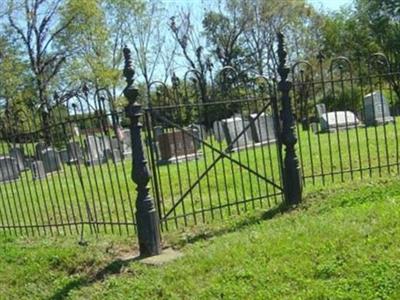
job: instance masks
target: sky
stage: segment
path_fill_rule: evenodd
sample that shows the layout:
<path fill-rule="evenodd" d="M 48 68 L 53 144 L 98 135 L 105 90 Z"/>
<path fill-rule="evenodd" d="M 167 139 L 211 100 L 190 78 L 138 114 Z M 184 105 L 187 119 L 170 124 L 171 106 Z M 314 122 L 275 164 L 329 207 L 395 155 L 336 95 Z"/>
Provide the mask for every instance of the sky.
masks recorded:
<path fill-rule="evenodd" d="M 334 11 L 332 10 L 337 10 L 344 5 L 348 5 L 352 3 L 354 1 L 352 0 L 308 0 L 308 4 L 309 3 L 315 7 L 317 9 L 322 8 L 325 10 Z M 295 1 L 297 0 L 293 0 Z"/>
<path fill-rule="evenodd" d="M 340 8 L 341 6 L 350 4 L 354 1 L 352 0 L 307 0 L 307 2 L 311 4 L 317 8 L 322 8 L 326 10 L 336 10 Z M 183 6 L 189 5 L 190 6 L 198 4 L 202 2 L 204 2 L 204 0 L 163 0 L 163 1 L 166 5 Z M 209 0 L 208 0 L 208 2 L 213 2 Z M 216 0 L 212 0 L 216 2 L 218 1 Z M 294 1 L 298 1 L 296 0 L 291 0 Z M 242 0 L 245 1 L 247 0 Z"/>

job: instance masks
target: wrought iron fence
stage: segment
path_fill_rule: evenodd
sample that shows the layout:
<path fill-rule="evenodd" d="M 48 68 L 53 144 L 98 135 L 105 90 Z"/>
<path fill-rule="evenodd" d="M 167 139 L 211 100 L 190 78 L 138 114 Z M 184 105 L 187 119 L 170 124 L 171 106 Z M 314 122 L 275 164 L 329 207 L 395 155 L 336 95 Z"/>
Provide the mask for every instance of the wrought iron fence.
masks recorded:
<path fill-rule="evenodd" d="M 297 122 L 298 147 L 304 184 L 328 183 L 382 175 L 399 173 L 399 147 L 398 122 L 400 98 L 400 70 L 390 63 L 383 54 L 373 54 L 367 62 L 352 61 L 344 57 L 327 60 L 320 54 L 316 63 L 302 61 L 292 66 L 292 76 L 293 82 L 292 97 L 294 98 Z"/>
<path fill-rule="evenodd" d="M 98 95 L 91 97 L 86 93 L 59 104 L 55 98 L 50 110 L 38 109 L 36 114 L 19 115 L 19 120 L 13 115 L 4 120 L 1 132 L 0 182 L 0 227 L 7 232 L 28 234 L 79 233 L 86 231 L 94 233 L 104 232 L 135 233 L 134 196 L 129 173 L 131 166 L 131 151 L 129 131 L 120 127 L 116 121 L 124 117 L 122 112 L 113 111 L 107 99 Z M 43 123 L 43 113 L 47 121 Z"/>
<path fill-rule="evenodd" d="M 161 227 L 165 230 L 209 222 L 258 208 L 273 208 L 294 195 L 284 191 L 293 191 L 292 169 L 297 168 L 294 150 L 297 139 L 302 183 L 306 185 L 399 173 L 399 141 L 397 123 L 400 105 L 400 72 L 393 67 L 383 55 L 372 55 L 369 62 L 353 64 L 344 57 L 327 61 L 320 55 L 314 63 L 302 61 L 293 65 L 290 77 L 293 82 L 292 90 L 285 78 L 285 52 L 280 48 L 280 84 L 273 79 L 241 73 L 227 66 L 218 73 L 201 74 L 190 70 L 181 80 L 174 76 L 171 85 L 155 81 L 150 85 L 149 98 L 143 109 L 143 132 L 139 123 L 140 107 L 136 101 L 136 91 L 126 90 L 127 95 L 132 92 L 127 117 L 124 111 L 117 111 L 107 97 L 97 93 L 91 96 L 86 92 L 63 102 L 56 98 L 48 107 L 39 107 L 36 112 L 26 114 L 5 112 L 1 122 L 0 145 L 0 229 L 9 234 L 120 233 L 136 233 L 138 199 L 137 190 L 147 199 L 147 177 L 145 165 L 134 177 L 137 187 L 132 182 L 132 146 L 142 147 L 138 140 L 142 140 L 151 171 L 151 194 L 154 198 Z M 140 156 L 135 159 L 136 167 L 144 161 Z M 297 138 L 292 133 L 292 125 L 296 125 Z M 132 77 L 127 76 L 130 88 L 133 82 Z M 140 137 L 137 141 L 131 140 L 131 136 Z"/>

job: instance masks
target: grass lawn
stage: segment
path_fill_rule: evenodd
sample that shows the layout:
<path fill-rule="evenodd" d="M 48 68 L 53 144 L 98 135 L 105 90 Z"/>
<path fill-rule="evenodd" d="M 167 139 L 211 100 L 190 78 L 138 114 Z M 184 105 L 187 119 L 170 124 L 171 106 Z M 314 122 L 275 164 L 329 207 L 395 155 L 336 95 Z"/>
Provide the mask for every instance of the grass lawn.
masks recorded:
<path fill-rule="evenodd" d="M 371 180 L 360 180 L 333 185 L 329 187 L 308 189 L 302 206 L 284 214 L 256 210 L 224 222 L 164 234 L 164 243 L 180 249 L 184 256 L 176 261 L 160 267 L 145 266 L 136 261 L 122 261 L 117 259 L 132 254 L 135 250 L 135 238 L 102 235 L 98 239 L 90 236 L 88 246 L 78 246 L 76 237 L 64 237 L 28 238 L 0 235 L 0 299 L 230 299 L 400 299 L 400 209 L 400 185 L 398 176 Z"/>

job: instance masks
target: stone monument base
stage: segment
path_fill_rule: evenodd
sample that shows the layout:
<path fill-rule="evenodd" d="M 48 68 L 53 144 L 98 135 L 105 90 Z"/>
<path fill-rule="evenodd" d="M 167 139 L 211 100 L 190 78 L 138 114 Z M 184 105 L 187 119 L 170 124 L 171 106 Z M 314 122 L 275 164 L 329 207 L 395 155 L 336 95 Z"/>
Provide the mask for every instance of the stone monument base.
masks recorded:
<path fill-rule="evenodd" d="M 185 161 L 189 161 L 199 159 L 202 157 L 202 153 L 200 152 L 196 152 L 198 153 L 193 153 L 185 155 L 175 156 L 168 159 L 162 159 L 158 161 L 158 164 L 161 165 L 179 163 Z"/>

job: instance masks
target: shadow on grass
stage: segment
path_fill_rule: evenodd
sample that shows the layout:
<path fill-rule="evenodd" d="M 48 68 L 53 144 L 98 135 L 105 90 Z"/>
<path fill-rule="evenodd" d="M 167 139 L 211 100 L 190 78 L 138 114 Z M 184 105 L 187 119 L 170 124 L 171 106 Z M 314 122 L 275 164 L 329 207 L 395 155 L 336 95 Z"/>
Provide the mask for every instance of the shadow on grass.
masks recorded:
<path fill-rule="evenodd" d="M 205 232 L 194 233 L 193 235 L 189 236 L 177 246 L 182 247 L 188 244 L 196 243 L 196 242 L 209 239 L 213 237 L 217 237 L 225 234 L 237 231 L 249 226 L 260 223 L 262 221 L 272 219 L 277 215 L 290 211 L 294 208 L 288 207 L 285 203 L 281 203 L 281 204 L 269 210 L 258 216 L 253 216 L 239 222 L 231 226 L 222 228 L 214 229 L 209 229 Z"/>
<path fill-rule="evenodd" d="M 138 256 L 133 258 L 127 259 L 118 259 L 112 262 L 96 273 L 92 276 L 87 276 L 79 278 L 70 282 L 62 288 L 58 290 L 55 294 L 48 298 L 50 300 L 61 300 L 66 299 L 71 291 L 74 290 L 79 289 L 83 287 L 91 285 L 95 283 L 104 280 L 108 276 L 118 274 L 120 274 L 124 268 L 124 267 L 137 260 L 142 258 Z"/>
<path fill-rule="evenodd" d="M 118 259 L 112 262 L 92 276 L 82 277 L 70 282 L 48 299 L 51 300 L 61 300 L 66 299 L 71 291 L 90 285 L 103 280 L 108 276 L 122 273 L 123 268 L 133 262 L 142 259 L 138 256 L 130 259 Z M 248 226 L 260 223 L 262 221 L 272 219 L 277 215 L 291 210 L 292 208 L 287 207 L 283 202 L 282 204 L 271 209 L 256 217 L 251 217 L 226 228 L 213 230 L 196 234 L 186 239 L 183 245 L 199 241 L 208 239 L 212 237 L 217 237 L 232 232 L 240 230 Z"/>

